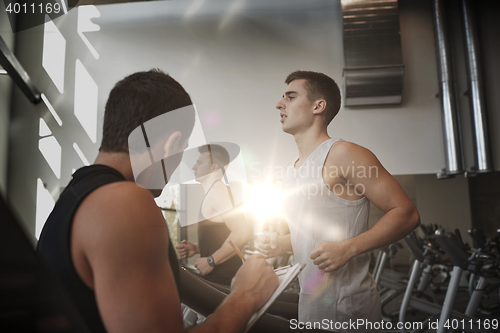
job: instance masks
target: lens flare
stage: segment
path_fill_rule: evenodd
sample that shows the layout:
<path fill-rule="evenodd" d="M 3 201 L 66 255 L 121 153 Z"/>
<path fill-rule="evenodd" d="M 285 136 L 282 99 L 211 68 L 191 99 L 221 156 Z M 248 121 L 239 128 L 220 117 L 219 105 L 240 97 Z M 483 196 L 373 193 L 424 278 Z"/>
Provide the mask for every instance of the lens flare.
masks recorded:
<path fill-rule="evenodd" d="M 257 222 L 261 225 L 270 220 L 275 218 L 279 218 L 283 217 L 282 213 L 283 199 L 282 193 L 279 187 L 270 181 L 254 183 L 249 187 L 249 194 L 248 199 L 245 204 L 245 211 Z"/>
<path fill-rule="evenodd" d="M 323 297 L 324 292 L 330 283 L 333 276 L 333 272 L 326 273 L 322 270 L 316 267 L 315 268 L 310 276 L 306 278 L 301 287 L 304 293 L 311 294 L 314 298 Z M 325 306 L 330 305 L 328 298 L 323 298 L 323 302 Z"/>

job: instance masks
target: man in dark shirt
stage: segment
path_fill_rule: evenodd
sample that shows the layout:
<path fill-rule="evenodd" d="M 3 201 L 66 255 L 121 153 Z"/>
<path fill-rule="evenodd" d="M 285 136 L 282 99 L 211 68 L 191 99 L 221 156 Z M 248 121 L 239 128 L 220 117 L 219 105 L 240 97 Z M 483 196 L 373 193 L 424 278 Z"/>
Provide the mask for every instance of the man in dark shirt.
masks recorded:
<path fill-rule="evenodd" d="M 197 148 L 200 154 L 193 168 L 195 178 L 203 188 L 205 196 L 200 206 L 198 230 L 198 244 L 194 244 L 184 239 L 177 247 L 181 258 L 191 257 L 200 253 L 200 257 L 196 262 L 195 266 L 206 280 L 221 284 L 229 285 L 241 265 L 241 260 L 227 241 L 230 240 L 242 249 L 251 237 L 251 229 L 240 207 L 234 207 L 229 187 L 222 182 L 225 172 L 230 159 L 229 154 L 223 146 L 216 144 L 208 144 Z"/>
<path fill-rule="evenodd" d="M 168 112 L 192 105 L 190 98 L 181 85 L 168 75 L 156 70 L 132 74 L 118 82 L 111 91 L 105 110 L 102 144 L 94 165 L 80 169 L 75 173 L 73 181 L 61 195 L 41 234 L 38 250 L 66 287 L 80 310 L 90 305 L 96 310 L 91 314 L 84 314 L 85 322 L 96 331 L 119 332 L 184 332 L 180 303 L 175 278 L 175 258 L 164 219 L 154 200 L 150 191 L 138 186 L 129 152 L 128 138 L 134 129 L 143 129 L 146 122 Z M 194 327 L 191 331 L 216 332 L 233 332 L 240 331 L 253 313 L 264 304 L 279 283 L 272 269 L 261 256 L 253 256 L 248 259 L 235 276 L 230 294 L 211 316 L 201 325 Z M 171 175 L 179 163 L 194 125 L 194 112 L 189 114 L 189 107 L 182 121 L 173 123 L 165 127 L 161 138 L 146 146 L 152 150 L 161 149 L 167 158 L 162 163 L 165 175 Z"/>

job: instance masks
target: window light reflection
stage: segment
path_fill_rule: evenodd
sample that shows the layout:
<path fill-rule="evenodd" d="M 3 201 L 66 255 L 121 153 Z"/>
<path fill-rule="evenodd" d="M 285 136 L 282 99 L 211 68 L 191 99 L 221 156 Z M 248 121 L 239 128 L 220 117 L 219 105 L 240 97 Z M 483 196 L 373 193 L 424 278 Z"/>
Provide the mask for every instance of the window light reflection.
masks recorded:
<path fill-rule="evenodd" d="M 66 43 L 65 39 L 57 27 L 50 18 L 46 15 L 46 22 L 44 25 L 43 46 L 42 61 L 42 65 L 45 70 L 61 94 L 64 92 L 65 59 Z"/>

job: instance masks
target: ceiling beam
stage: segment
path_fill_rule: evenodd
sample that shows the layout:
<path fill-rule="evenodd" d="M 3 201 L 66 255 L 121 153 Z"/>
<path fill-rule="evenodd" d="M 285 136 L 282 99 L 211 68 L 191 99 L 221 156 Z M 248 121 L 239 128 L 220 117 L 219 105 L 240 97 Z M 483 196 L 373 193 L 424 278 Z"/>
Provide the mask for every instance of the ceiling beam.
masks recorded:
<path fill-rule="evenodd" d="M 35 104 L 41 102 L 41 94 L 35 86 L 27 73 L 14 55 L 10 50 L 0 35 L 0 65 L 7 74 L 11 77 L 14 82 L 28 98 L 31 102 Z"/>
<path fill-rule="evenodd" d="M 121 3 L 136 2 L 153 1 L 157 1 L 155 0 L 79 0 L 76 6 L 92 5 L 96 5 L 115 4 Z"/>

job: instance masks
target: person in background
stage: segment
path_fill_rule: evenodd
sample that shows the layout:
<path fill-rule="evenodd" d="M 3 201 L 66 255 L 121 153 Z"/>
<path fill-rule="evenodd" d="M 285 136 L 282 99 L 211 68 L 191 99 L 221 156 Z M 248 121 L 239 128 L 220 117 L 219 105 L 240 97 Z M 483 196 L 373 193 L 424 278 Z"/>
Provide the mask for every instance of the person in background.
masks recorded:
<path fill-rule="evenodd" d="M 222 181 L 225 172 L 225 168 L 229 163 L 229 154 L 223 146 L 214 144 L 208 144 L 198 148 L 200 155 L 196 163 L 193 167 L 196 181 L 200 182 L 204 190 L 205 194 L 201 207 L 198 228 L 198 244 L 194 244 L 186 240 L 182 241 L 177 247 L 180 257 L 185 258 L 200 254 L 201 258 L 197 259 L 195 266 L 206 280 L 221 284 L 230 285 L 232 279 L 236 273 L 242 262 L 228 242 L 229 238 L 241 249 L 251 239 L 251 230 L 241 210 L 233 206 L 230 189 Z"/>

